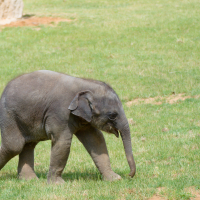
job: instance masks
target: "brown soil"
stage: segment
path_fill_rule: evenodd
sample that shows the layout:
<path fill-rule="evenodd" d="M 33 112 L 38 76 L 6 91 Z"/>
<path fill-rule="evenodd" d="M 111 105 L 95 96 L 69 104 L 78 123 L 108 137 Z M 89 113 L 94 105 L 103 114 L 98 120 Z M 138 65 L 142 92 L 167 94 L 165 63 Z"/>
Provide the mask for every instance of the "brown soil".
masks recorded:
<path fill-rule="evenodd" d="M 166 199 L 157 195 L 155 195 L 148 200 L 164 200 Z"/>
<path fill-rule="evenodd" d="M 18 20 L 14 22 L 9 23 L 11 24 L 2 25 L 2 27 L 16 27 L 31 26 L 48 25 L 55 25 L 53 24 L 57 25 L 60 22 L 70 22 L 73 20 L 67 19 L 66 19 L 58 17 L 39 17 L 34 16 L 30 17 L 26 18 L 27 17 Z"/>
<path fill-rule="evenodd" d="M 155 195 L 149 199 L 147 200 L 164 200 L 167 199 L 163 197 L 159 194 L 164 190 L 165 190 L 165 187 L 160 187 L 156 189 L 158 190 L 157 191 Z"/>
<path fill-rule="evenodd" d="M 191 193 L 194 197 L 190 198 L 190 200 L 200 200 L 200 190 L 196 190 L 195 187 L 190 187 L 184 190 L 186 190 L 186 191 Z"/>
<path fill-rule="evenodd" d="M 133 105 L 144 104 L 149 104 L 160 105 L 165 102 L 171 104 L 177 103 L 179 101 L 183 101 L 187 99 L 193 98 L 198 99 L 196 98 L 200 98 L 200 95 L 192 96 L 185 96 L 184 92 L 179 94 L 174 94 L 167 97 L 160 97 L 160 96 L 152 98 L 151 97 L 149 98 L 138 98 L 133 100 L 126 103 L 127 106 L 130 107 Z"/>
<path fill-rule="evenodd" d="M 185 191 L 190 193 L 194 196 L 189 199 L 191 200 L 200 200 L 200 191 L 195 189 L 195 187 L 188 187 L 190 188 L 186 188 Z M 165 190 L 165 188 L 163 187 L 159 187 L 161 188 L 157 188 L 157 191 L 155 195 L 149 199 L 147 200 L 164 200 L 167 198 L 160 196 L 161 191 Z"/>

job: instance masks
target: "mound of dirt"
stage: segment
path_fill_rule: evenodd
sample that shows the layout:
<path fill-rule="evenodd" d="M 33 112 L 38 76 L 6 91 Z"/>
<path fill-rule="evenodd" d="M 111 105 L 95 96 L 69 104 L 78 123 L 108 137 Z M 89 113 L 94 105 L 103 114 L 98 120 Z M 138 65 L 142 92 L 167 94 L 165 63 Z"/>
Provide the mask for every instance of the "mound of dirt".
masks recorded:
<path fill-rule="evenodd" d="M 12 22 L 9 24 L 2 25 L 2 27 L 16 27 L 31 26 L 48 25 L 55 25 L 53 24 L 57 25 L 60 22 L 70 22 L 73 20 L 57 17 L 39 17 L 34 16 L 30 17 L 25 17 L 16 21 Z"/>

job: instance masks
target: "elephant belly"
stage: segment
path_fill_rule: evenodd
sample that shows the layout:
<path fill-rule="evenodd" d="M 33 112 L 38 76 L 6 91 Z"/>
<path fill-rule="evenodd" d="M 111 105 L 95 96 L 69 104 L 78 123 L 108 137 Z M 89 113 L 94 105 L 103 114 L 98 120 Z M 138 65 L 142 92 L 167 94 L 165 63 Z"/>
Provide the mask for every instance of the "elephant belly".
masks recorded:
<path fill-rule="evenodd" d="M 33 120 L 33 118 L 30 118 L 26 120 L 21 118 L 20 121 L 17 122 L 17 124 L 19 128 L 21 133 L 25 139 L 26 144 L 27 143 L 32 142 L 37 142 L 47 140 L 49 139 L 47 134 L 46 133 L 42 120 Z"/>
<path fill-rule="evenodd" d="M 25 139 L 26 143 L 35 142 L 43 141 L 48 140 L 49 140 L 49 139 L 45 131 L 43 130 L 35 130 L 33 131 L 32 131 L 28 133 L 25 134 Z"/>

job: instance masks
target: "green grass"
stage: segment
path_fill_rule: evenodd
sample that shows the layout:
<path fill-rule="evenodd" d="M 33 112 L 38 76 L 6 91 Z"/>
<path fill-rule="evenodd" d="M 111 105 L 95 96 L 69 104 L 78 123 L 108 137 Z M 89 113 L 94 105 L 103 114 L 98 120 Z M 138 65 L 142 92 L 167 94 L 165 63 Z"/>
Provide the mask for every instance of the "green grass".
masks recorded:
<path fill-rule="evenodd" d="M 186 189 L 193 186 L 199 191 L 200 187 L 200 118 L 199 111 L 200 103 L 199 99 L 188 99 L 171 105 L 166 103 L 161 105 L 139 104 L 129 108 L 124 104 L 128 101 L 138 97 L 143 98 L 159 96 L 168 96 L 174 93 L 184 93 L 191 96 L 200 94 L 200 2 L 196 0 L 153 0 L 149 1 L 145 0 L 135 1 L 125 0 L 76 0 L 72 1 L 50 0 L 24 0 L 24 13 L 39 16 L 57 16 L 64 17 L 74 20 L 69 23 L 65 22 L 59 23 L 57 27 L 44 26 L 38 31 L 31 27 L 13 28 L 5 28 L 0 30 L 0 92 L 1 94 L 8 81 L 20 74 L 41 69 L 47 69 L 66 73 L 75 76 L 97 79 L 109 83 L 116 91 L 121 99 L 128 118 L 133 118 L 135 125 L 131 127 L 133 151 L 137 167 L 137 175 L 132 179 L 128 177 L 129 169 L 125 156 L 121 140 L 104 133 L 106 140 L 113 170 L 122 176 L 123 180 L 111 183 L 102 181 L 101 177 L 85 149 L 74 136 L 69 160 L 63 174 L 66 184 L 59 186 L 47 185 L 46 180 L 49 165 L 50 147 L 50 141 L 42 142 L 36 147 L 35 156 L 35 170 L 40 180 L 22 181 L 17 179 L 17 157 L 11 160 L 0 172 L 0 199 L 115 199 L 148 199 L 158 192 L 158 188 L 164 188 L 159 194 L 168 199 L 190 199 L 193 195 Z M 162 128 L 168 128 L 169 132 L 163 132 Z"/>

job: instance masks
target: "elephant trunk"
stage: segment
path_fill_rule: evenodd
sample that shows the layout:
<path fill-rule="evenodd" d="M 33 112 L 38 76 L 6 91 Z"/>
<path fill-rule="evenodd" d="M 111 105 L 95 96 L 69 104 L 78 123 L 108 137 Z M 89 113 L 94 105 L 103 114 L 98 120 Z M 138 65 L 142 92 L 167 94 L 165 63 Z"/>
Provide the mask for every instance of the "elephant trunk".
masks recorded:
<path fill-rule="evenodd" d="M 119 129 L 122 139 L 124 147 L 127 160 L 130 168 L 130 172 L 129 176 L 133 177 L 135 175 L 136 171 L 136 167 L 135 162 L 133 157 L 131 141 L 131 138 L 129 125 L 127 119 L 125 120 L 126 122 L 122 129 Z"/>

